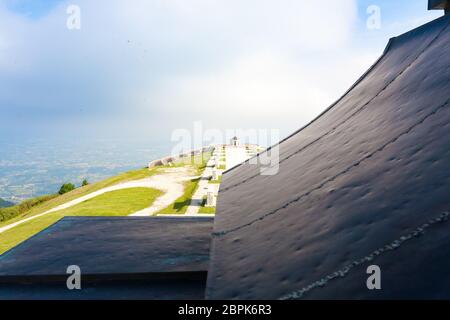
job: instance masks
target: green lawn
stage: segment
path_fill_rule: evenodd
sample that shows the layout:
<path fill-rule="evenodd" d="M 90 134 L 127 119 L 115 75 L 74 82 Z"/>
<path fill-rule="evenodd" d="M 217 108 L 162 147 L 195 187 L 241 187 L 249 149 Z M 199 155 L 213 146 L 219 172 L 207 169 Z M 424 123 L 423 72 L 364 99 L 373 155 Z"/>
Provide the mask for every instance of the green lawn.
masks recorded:
<path fill-rule="evenodd" d="M 213 184 L 220 184 L 222 180 L 222 176 L 221 174 L 218 178 L 218 180 L 212 180 L 212 178 L 210 179 L 208 183 Z"/>
<path fill-rule="evenodd" d="M 5 222 L 21 215 L 35 207 L 43 203 L 53 199 L 59 196 L 57 193 L 52 195 L 47 195 L 28 199 L 16 205 L 4 208 L 0 208 L 0 222 Z"/>
<path fill-rule="evenodd" d="M 43 216 L 24 223 L 0 234 L 0 254 L 6 251 L 46 228 L 60 219 L 65 216 L 124 216 L 148 207 L 154 202 L 154 200 L 163 193 L 159 190 L 147 188 L 130 188 L 110 192 L 100 195 L 69 208 L 52 213 Z"/>
<path fill-rule="evenodd" d="M 198 212 L 200 214 L 215 214 L 216 210 L 216 207 L 206 207 L 202 206 L 202 208 L 201 206 Z"/>
<path fill-rule="evenodd" d="M 127 172 L 111 178 L 83 187 L 78 188 L 72 191 L 35 206 L 28 211 L 12 219 L 0 223 L 0 227 L 4 226 L 31 216 L 39 214 L 65 203 L 106 187 L 114 185 L 122 182 L 136 180 L 146 178 L 158 173 L 161 167 L 156 167 L 151 169 L 146 168 Z"/>
<path fill-rule="evenodd" d="M 150 207 L 157 197 L 161 196 L 163 192 L 159 190 L 155 189 L 139 187 L 140 188 L 130 188 L 113 191 L 103 194 L 74 206 L 60 211 L 61 214 L 65 216 L 125 216 L 145 208 Z"/>
<path fill-rule="evenodd" d="M 125 189 L 104 194 L 67 209 L 47 214 L 43 216 L 24 223 L 0 234 L 0 254 L 13 247 L 49 226 L 64 216 L 72 215 L 87 216 L 111 216 L 126 215 L 149 206 L 160 193 L 156 190 L 145 188 L 135 188 L 131 189 Z M 150 169 L 146 168 L 130 171 L 108 179 L 76 189 L 72 191 L 36 205 L 15 217 L 6 221 L 0 222 L 1 227 L 44 212 L 75 199 L 93 192 L 119 183 L 146 178 L 159 173 L 163 169 L 178 166 L 191 166 L 199 176 L 203 171 L 212 153 L 204 153 L 193 158 L 193 163 L 187 164 L 180 162 L 176 163 L 171 166 L 159 166 Z M 194 179 L 186 183 L 184 195 L 178 199 L 170 207 L 165 209 L 169 213 L 185 213 L 191 197 L 198 185 L 198 179 Z"/>

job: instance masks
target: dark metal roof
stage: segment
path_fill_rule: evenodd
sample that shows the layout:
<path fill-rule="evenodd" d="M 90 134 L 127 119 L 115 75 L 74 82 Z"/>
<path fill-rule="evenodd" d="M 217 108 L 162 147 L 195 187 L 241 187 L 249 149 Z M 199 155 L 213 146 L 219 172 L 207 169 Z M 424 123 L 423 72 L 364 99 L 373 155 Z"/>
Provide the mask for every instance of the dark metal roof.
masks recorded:
<path fill-rule="evenodd" d="M 28 240 L 0 256 L 0 299 L 24 299 L 77 298 L 90 299 L 119 298 L 198 299 L 204 297 L 204 290 L 208 265 L 212 226 L 213 220 L 209 218 L 93 217 L 66 217 Z M 81 268 L 83 290 L 68 291 L 65 284 L 67 277 L 66 270 L 69 265 L 77 265 Z"/>
<path fill-rule="evenodd" d="M 431 10 L 442 10 L 450 7 L 450 0 L 429 0 L 428 5 L 428 9 Z"/>
<path fill-rule="evenodd" d="M 450 282 L 450 258 L 447 253 L 450 243 L 448 213 L 450 209 L 450 19 L 448 15 L 391 40 L 384 54 L 366 74 L 340 99 L 318 118 L 279 144 L 280 166 L 278 174 L 272 176 L 260 175 L 260 166 L 245 164 L 236 167 L 223 176 L 215 221 L 206 296 L 215 299 L 317 298 L 336 299 L 371 298 L 450 298 L 450 292 L 447 287 Z M 382 275 L 382 290 L 369 291 L 366 286 L 366 267 L 372 264 L 380 265 Z"/>
<path fill-rule="evenodd" d="M 204 295 L 206 280 L 206 272 L 197 272 L 195 273 L 183 273 L 160 275 L 157 277 L 145 276 L 133 277 L 129 275 L 125 278 L 119 279 L 120 278 L 88 279 L 82 278 L 81 286 L 81 290 L 68 290 L 66 284 L 66 278 L 51 279 L 45 278 L 14 280 L 8 282 L 0 281 L 0 300 L 63 300 L 101 300 L 108 299 L 121 300 L 158 299 L 158 300 L 203 299 Z"/>
<path fill-rule="evenodd" d="M 212 230 L 212 219 L 204 218 L 98 217 L 66 217 L 40 233 L 0 256 L 0 276 L 66 275 L 67 265 L 79 265 L 84 275 L 109 274 L 128 274 L 165 272 L 183 272 L 206 271 L 208 266 L 210 241 L 210 234 Z"/>

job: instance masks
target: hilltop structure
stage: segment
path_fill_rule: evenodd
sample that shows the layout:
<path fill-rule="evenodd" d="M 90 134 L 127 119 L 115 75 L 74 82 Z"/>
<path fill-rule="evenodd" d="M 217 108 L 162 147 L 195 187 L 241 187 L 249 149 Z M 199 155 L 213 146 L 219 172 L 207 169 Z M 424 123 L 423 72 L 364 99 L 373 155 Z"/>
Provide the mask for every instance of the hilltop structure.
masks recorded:
<path fill-rule="evenodd" d="M 450 184 L 450 14 L 390 40 L 381 58 L 335 103 L 316 119 L 279 143 L 279 169 L 276 175 L 261 175 L 260 165 L 242 165 L 234 162 L 241 149 L 232 146 L 233 156 L 227 155 L 214 221 L 210 218 L 66 218 L 6 253 L 0 256 L 0 299 L 26 298 L 30 299 L 61 298 L 77 299 L 114 298 L 198 299 L 205 297 L 211 299 L 450 299 L 450 259 L 447 254 L 450 243 L 450 202 L 448 194 Z M 87 290 L 72 291 L 66 290 L 66 264 L 77 264 L 87 272 Z M 383 290 L 368 285 L 368 273 L 379 272 Z M 430 1 L 430 9 L 448 9 L 448 1 Z M 223 149 L 216 152 L 213 162 L 218 168 L 223 165 Z M 265 157 L 264 151 L 255 157 Z"/>
<path fill-rule="evenodd" d="M 237 147 L 240 146 L 240 141 L 236 136 L 232 138 L 230 142 L 230 145 L 233 146 Z"/>

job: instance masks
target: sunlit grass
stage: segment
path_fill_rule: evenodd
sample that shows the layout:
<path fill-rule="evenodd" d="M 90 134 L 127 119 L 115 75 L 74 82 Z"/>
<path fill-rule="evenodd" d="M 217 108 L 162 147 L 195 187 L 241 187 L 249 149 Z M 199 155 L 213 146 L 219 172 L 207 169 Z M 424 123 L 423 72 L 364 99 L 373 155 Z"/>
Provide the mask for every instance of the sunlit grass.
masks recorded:
<path fill-rule="evenodd" d="M 163 193 L 155 189 L 143 188 L 130 188 L 109 192 L 66 209 L 44 215 L 21 224 L 0 234 L 0 254 L 41 231 L 65 216 L 118 216 L 127 215 L 150 206 L 153 201 Z M 38 205 L 10 220 L 0 223 L 0 227 L 43 213 L 58 206 L 104 188 L 124 182 L 143 179 L 159 173 L 163 173 L 166 168 L 186 166 L 195 171 L 198 176 L 203 172 L 210 157 L 211 152 L 206 152 L 178 162 L 164 166 L 158 166 L 150 169 L 146 168 L 127 172 L 105 180 L 79 188 Z M 185 183 L 184 194 L 172 204 L 158 213 L 184 214 L 198 185 L 199 179 L 193 179 Z"/>
<path fill-rule="evenodd" d="M 60 219 L 65 216 L 126 216 L 134 212 L 150 207 L 157 197 L 163 193 L 159 190 L 147 188 L 128 188 L 109 192 L 83 202 L 72 207 L 42 216 L 19 225 L 0 234 L 0 254 L 6 251 L 46 228 Z"/>
<path fill-rule="evenodd" d="M 75 189 L 75 190 L 59 196 L 34 207 L 28 211 L 12 219 L 0 223 L 0 227 L 10 224 L 15 222 L 44 212 L 63 204 L 83 196 L 99 190 L 119 183 L 146 178 L 158 173 L 160 167 L 156 167 L 151 169 L 146 168 L 127 172 L 107 179 L 99 182 Z"/>

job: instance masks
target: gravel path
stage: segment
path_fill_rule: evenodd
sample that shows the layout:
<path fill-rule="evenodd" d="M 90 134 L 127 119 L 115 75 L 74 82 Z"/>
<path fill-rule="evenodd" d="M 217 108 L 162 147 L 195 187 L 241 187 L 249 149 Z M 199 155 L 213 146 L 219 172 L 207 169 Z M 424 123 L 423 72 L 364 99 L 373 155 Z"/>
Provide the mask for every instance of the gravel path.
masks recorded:
<path fill-rule="evenodd" d="M 183 167 L 181 168 L 167 169 L 165 174 L 151 177 L 147 183 L 148 187 L 158 189 L 164 192 L 164 194 L 155 200 L 151 207 L 142 210 L 132 214 L 129 216 L 150 216 L 159 211 L 169 206 L 184 194 L 184 182 L 195 178 L 197 177 L 192 175 L 192 170 Z"/>
<path fill-rule="evenodd" d="M 185 167 L 179 168 L 170 168 L 166 169 L 160 174 L 155 175 L 148 178 L 121 183 L 116 185 L 101 189 L 61 205 L 37 215 L 26 218 L 0 228 L 0 234 L 26 222 L 41 217 L 50 213 L 65 209 L 108 192 L 129 188 L 145 187 L 157 189 L 162 191 L 165 193 L 155 200 L 151 207 L 150 207 L 130 215 L 133 216 L 149 216 L 173 203 L 176 199 L 182 196 L 184 192 L 184 187 L 183 182 L 196 178 L 192 174 L 193 170 Z"/>

